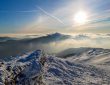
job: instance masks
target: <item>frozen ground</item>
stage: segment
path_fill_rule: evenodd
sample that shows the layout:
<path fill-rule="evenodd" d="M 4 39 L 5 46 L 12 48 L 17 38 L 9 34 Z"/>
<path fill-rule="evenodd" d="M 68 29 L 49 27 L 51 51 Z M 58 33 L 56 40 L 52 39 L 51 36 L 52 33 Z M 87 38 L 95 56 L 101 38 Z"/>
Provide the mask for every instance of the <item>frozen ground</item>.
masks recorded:
<path fill-rule="evenodd" d="M 59 58 L 51 55 L 47 55 L 41 52 L 41 50 L 37 50 L 31 53 L 24 54 L 23 56 L 19 56 L 12 60 L 8 62 L 2 61 L 0 63 L 0 85 L 110 85 L 110 70 L 106 68 L 106 66 L 109 67 L 110 56 L 109 51 L 110 53 L 110 50 L 102 49 L 94 49 L 90 48 L 83 51 L 84 52 L 80 51 L 80 54 L 81 55 L 75 55 L 75 54 L 65 58 Z M 85 49 L 84 47 L 83 49 Z"/>

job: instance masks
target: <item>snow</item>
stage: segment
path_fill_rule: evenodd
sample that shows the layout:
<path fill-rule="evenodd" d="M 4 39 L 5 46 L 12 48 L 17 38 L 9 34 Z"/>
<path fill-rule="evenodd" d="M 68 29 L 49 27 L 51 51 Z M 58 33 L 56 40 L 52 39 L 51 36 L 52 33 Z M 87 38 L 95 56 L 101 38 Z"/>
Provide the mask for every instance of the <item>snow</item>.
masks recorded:
<path fill-rule="evenodd" d="M 82 64 L 75 63 L 64 59 L 65 60 L 63 60 L 59 58 L 52 58 L 51 56 L 51 62 L 48 63 L 51 63 L 48 70 L 47 69 L 46 76 L 50 75 L 48 76 L 50 77 L 46 77 L 46 81 L 48 81 L 48 84 L 46 85 L 53 85 L 53 84 L 57 85 L 57 83 L 61 83 L 58 85 L 94 85 L 96 84 L 101 85 L 104 80 L 103 81 L 103 76 L 107 81 L 104 83 L 108 84 L 106 83 L 110 82 L 109 80 L 110 76 L 108 76 L 108 74 L 101 69 L 97 69 L 96 67 L 90 65 L 86 65 L 86 66 Z"/>
<path fill-rule="evenodd" d="M 110 83 L 110 71 L 100 68 L 100 66 L 98 67 L 95 65 L 87 63 L 81 63 L 71 58 L 74 57 L 74 58 L 77 56 L 72 56 L 68 58 L 60 58 L 50 55 L 44 55 L 41 50 L 39 50 L 33 51 L 35 52 L 24 54 L 23 56 L 19 56 L 12 60 L 7 62 L 3 61 L 4 62 L 0 62 L 0 85 L 37 85 L 109 85 Z M 79 60 L 81 61 L 90 57 L 94 57 L 92 58 L 90 58 L 92 62 L 96 59 L 98 60 L 99 56 L 100 56 L 105 60 L 101 55 L 105 53 L 105 54 L 110 51 L 108 51 L 100 49 L 91 49 L 78 56 L 76 57 L 80 58 Z M 99 59 L 99 61 L 97 62 L 103 61 Z M 45 64 L 42 63 L 44 62 Z M 98 55 L 98 59 L 97 57 Z M 46 57 L 46 61 L 45 59 Z M 85 56 L 87 57 L 84 57 Z M 97 58 L 94 58 L 95 57 Z"/>

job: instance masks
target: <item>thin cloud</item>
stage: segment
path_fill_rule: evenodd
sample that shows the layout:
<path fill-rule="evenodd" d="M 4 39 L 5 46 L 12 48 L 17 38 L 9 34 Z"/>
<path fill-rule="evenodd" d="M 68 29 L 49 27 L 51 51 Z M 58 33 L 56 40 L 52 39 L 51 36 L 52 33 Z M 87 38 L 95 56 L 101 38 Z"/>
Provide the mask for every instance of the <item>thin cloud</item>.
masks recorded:
<path fill-rule="evenodd" d="M 57 16 L 52 15 L 40 7 L 38 5 L 37 8 L 43 12 L 43 13 L 56 20 L 62 24 L 64 24 L 63 21 L 56 17 Z"/>

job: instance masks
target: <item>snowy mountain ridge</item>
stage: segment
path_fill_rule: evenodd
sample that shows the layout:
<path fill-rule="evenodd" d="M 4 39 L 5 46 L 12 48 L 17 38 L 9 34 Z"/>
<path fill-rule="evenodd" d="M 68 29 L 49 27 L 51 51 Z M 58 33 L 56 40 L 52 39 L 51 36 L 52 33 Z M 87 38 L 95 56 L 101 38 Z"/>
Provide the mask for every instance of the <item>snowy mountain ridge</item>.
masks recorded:
<path fill-rule="evenodd" d="M 49 55 L 45 55 L 41 50 L 37 50 L 31 53 L 26 54 L 22 56 L 17 57 L 14 59 L 8 62 L 0 62 L 0 85 L 109 85 L 110 83 L 110 74 L 109 72 L 105 70 L 95 66 L 91 64 L 91 65 L 83 63 L 84 62 L 80 63 L 74 60 L 70 59 L 71 58 L 75 57 L 73 56 L 72 56 L 68 58 L 60 58 L 53 56 Z M 97 59 L 98 61 L 98 58 L 96 58 Z M 97 57 L 97 55 L 95 56 Z M 81 58 L 80 56 L 79 58 Z M 84 58 L 84 55 L 83 56 Z"/>

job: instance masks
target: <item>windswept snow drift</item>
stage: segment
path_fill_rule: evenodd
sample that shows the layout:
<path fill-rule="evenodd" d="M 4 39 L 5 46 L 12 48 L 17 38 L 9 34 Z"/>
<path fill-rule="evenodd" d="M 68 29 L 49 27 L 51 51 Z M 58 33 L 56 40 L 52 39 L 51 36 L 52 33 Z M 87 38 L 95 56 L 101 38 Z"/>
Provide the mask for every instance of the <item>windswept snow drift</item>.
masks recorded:
<path fill-rule="evenodd" d="M 67 57 L 67 59 L 58 58 L 54 56 L 45 55 L 40 51 L 42 50 L 37 50 L 31 53 L 26 54 L 23 56 L 16 57 L 16 58 L 8 62 L 1 62 L 0 65 L 0 85 L 38 85 L 36 84 L 41 85 L 109 85 L 110 83 L 110 77 L 109 72 L 106 71 L 102 69 L 96 67 L 92 65 L 89 65 L 81 63 L 81 64 L 76 62 L 70 61 Z M 42 63 L 46 62 L 45 63 L 45 64 Z"/>

